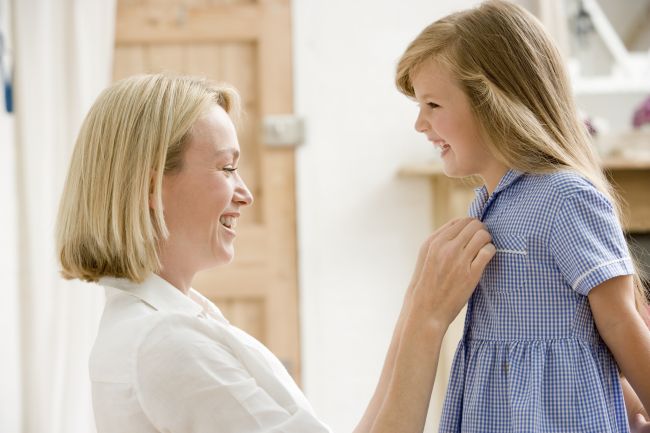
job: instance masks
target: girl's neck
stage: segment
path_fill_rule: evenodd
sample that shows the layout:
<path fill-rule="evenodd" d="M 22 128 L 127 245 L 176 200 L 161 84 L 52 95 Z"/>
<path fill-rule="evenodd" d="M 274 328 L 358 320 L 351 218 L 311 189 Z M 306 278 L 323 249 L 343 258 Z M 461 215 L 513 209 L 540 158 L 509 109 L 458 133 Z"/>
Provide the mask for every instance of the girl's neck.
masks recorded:
<path fill-rule="evenodd" d="M 501 180 L 509 170 L 510 168 L 503 164 L 499 163 L 495 163 L 482 172 L 480 175 L 485 183 L 489 197 L 496 189 Z"/>

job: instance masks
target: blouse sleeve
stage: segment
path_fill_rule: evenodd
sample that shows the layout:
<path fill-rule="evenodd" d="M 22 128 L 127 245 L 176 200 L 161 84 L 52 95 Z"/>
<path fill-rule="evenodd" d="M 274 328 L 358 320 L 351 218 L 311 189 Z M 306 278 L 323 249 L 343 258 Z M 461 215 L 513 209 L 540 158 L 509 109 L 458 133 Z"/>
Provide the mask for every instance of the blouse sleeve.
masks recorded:
<path fill-rule="evenodd" d="M 144 411 L 158 431 L 173 433 L 206 433 L 210 432 L 229 433 L 329 433 L 329 429 L 309 411 L 297 405 L 289 408 L 282 407 L 265 391 L 226 345 L 213 338 L 208 328 L 202 328 L 186 319 L 203 320 L 194 318 L 177 318 L 173 320 L 165 320 L 157 324 L 146 336 L 139 348 L 135 370 L 136 393 Z"/>
<path fill-rule="evenodd" d="M 556 264 L 570 286 L 579 293 L 586 296 L 592 288 L 616 276 L 628 275 L 634 272 L 626 241 L 612 205 L 604 195 L 592 187 L 584 187 L 573 193 L 564 200 L 559 209 L 554 221 L 550 238 L 550 250 Z"/>

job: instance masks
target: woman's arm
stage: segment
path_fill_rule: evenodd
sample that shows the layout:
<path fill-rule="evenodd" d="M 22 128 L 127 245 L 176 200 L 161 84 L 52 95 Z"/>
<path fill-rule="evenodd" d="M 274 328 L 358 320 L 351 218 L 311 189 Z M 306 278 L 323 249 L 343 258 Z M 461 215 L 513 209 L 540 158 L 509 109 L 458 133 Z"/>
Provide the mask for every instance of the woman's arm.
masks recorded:
<path fill-rule="evenodd" d="M 420 251 L 413 277 L 409 285 L 376 391 L 355 433 L 378 433 L 398 431 L 404 433 L 419 432 L 423 430 L 438 363 L 441 343 L 447 328 L 465 304 L 475 287 L 485 266 L 494 255 L 495 249 L 490 243 L 491 238 L 481 223 L 474 219 L 466 218 L 452 221 L 434 233 L 423 245 Z"/>
<path fill-rule="evenodd" d="M 421 246 L 411 280 L 408 286 L 402 306 L 393 334 L 391 341 L 384 363 L 378 384 L 371 400 L 361 420 L 353 433 L 365 433 L 370 431 L 377 415 L 384 401 L 387 391 L 395 366 L 395 360 L 401 340 L 401 336 L 404 330 L 404 323 L 408 315 L 412 299 L 414 288 L 421 276 L 421 271 L 428 254 L 430 244 L 440 231 L 437 231 L 428 238 Z M 444 228 L 456 223 L 456 220 L 452 220 L 440 229 L 441 232 Z"/>
<path fill-rule="evenodd" d="M 647 412 L 641 403 L 638 397 L 630 385 L 624 377 L 621 377 L 621 383 L 630 429 L 630 433 L 650 433 L 650 419 L 648 416 Z"/>
<path fill-rule="evenodd" d="M 646 408 L 650 407 L 650 332 L 636 308 L 632 276 L 620 276 L 611 279 L 593 288 L 589 293 L 588 297 L 596 325 L 601 336 L 614 356 L 622 373 L 627 379 L 639 398 L 641 405 Z"/>

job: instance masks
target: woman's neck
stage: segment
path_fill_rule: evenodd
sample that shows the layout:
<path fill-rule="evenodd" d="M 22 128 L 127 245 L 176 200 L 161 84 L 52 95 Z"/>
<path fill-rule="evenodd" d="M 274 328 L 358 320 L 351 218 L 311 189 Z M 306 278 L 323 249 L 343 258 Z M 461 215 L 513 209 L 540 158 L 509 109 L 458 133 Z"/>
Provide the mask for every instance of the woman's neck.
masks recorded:
<path fill-rule="evenodd" d="M 187 295 L 191 286 L 196 270 L 192 268 L 190 269 L 181 257 L 174 257 L 179 255 L 175 254 L 163 247 L 158 252 L 161 268 L 156 274 L 164 279 L 183 293 Z"/>

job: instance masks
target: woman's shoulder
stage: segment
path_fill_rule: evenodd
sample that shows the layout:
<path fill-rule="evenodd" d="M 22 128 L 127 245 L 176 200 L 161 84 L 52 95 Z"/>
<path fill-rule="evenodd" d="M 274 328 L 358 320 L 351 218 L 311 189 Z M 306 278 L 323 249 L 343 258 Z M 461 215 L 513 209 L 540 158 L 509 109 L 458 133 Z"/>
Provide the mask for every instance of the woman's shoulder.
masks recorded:
<path fill-rule="evenodd" d="M 176 356 L 180 353 L 191 358 L 209 350 L 223 353 L 229 356 L 232 352 L 228 342 L 228 333 L 222 324 L 216 321 L 181 313 L 169 312 L 156 314 L 154 319 L 150 320 L 135 347 L 138 358 L 145 356 L 154 358 L 159 357 Z"/>
<path fill-rule="evenodd" d="M 214 351 L 229 352 L 218 321 L 210 321 L 188 314 L 155 310 L 142 301 L 126 294 L 114 298 L 107 304 L 90 357 L 89 363 L 91 378 L 95 381 L 120 382 L 131 382 L 133 369 L 144 359 L 166 359 L 177 357 L 179 353 L 189 354 L 197 348 L 210 346 Z"/>

